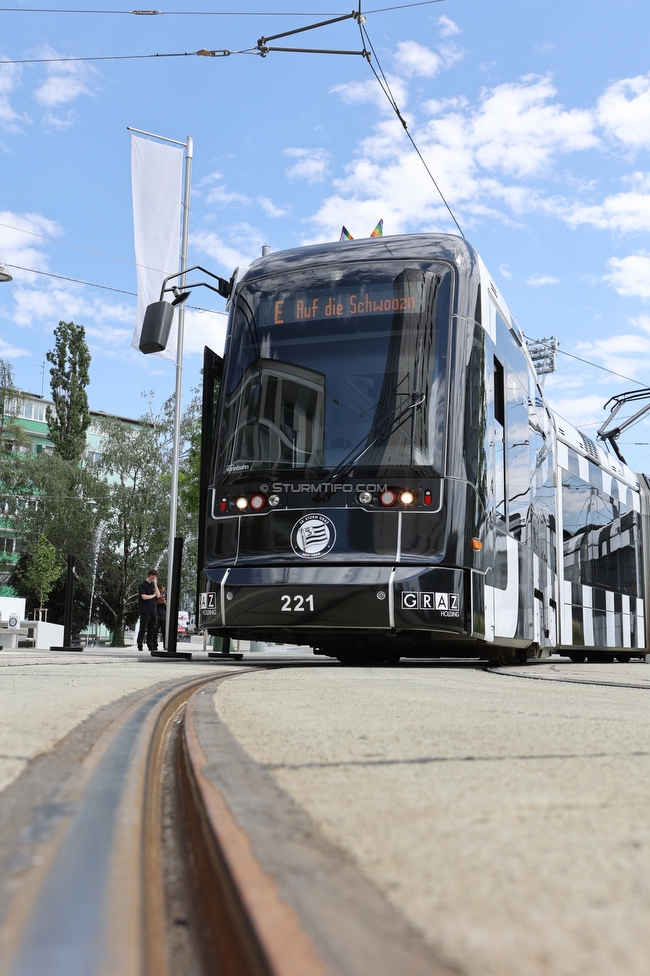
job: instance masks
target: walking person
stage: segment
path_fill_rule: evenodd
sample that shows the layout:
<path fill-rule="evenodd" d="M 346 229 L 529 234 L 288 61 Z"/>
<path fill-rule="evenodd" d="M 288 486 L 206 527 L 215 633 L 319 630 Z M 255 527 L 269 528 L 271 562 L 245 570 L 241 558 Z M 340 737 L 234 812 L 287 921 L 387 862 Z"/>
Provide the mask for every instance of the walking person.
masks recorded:
<path fill-rule="evenodd" d="M 143 642 L 146 638 L 148 649 L 153 652 L 157 649 L 157 624 L 158 620 L 156 604 L 161 595 L 157 584 L 158 574 L 157 570 L 150 569 L 145 580 L 138 585 L 138 606 L 140 618 L 137 640 L 138 651 L 143 651 Z"/>
<path fill-rule="evenodd" d="M 166 592 L 165 588 L 163 584 L 159 584 L 160 598 L 156 600 L 157 625 L 156 634 L 156 646 L 158 642 L 158 634 L 160 633 L 163 645 L 163 649 L 166 649 L 166 641 L 165 637 L 166 625 L 166 611 L 167 607 Z"/>

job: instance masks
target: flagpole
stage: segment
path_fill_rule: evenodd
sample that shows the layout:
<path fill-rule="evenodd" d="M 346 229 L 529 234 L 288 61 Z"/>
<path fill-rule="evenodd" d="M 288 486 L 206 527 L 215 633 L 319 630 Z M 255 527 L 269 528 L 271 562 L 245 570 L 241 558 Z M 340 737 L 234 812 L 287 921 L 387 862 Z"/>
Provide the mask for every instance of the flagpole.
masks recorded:
<path fill-rule="evenodd" d="M 185 306 L 182 302 L 178 307 L 178 324 L 176 354 L 176 373 L 173 440 L 172 474 L 170 496 L 170 510 L 167 581 L 169 590 L 172 581 L 174 545 L 177 523 L 178 487 L 180 455 L 180 428 L 182 401 L 182 382 Z M 185 170 L 180 265 L 181 272 L 187 267 L 189 228 L 191 180 L 193 155 L 193 137 L 189 134 L 185 146 Z M 169 648 L 169 629 L 171 625 L 168 613 L 166 617 L 165 644 Z M 183 272 L 179 280 L 179 286 L 182 291 L 186 283 L 186 276 Z M 172 624 L 177 627 L 177 620 Z"/>
<path fill-rule="evenodd" d="M 168 567 L 167 578 L 169 603 L 171 603 L 172 574 L 177 523 L 178 489 L 180 454 L 180 426 L 182 402 L 182 362 L 183 356 L 185 307 L 182 303 L 178 308 L 178 324 L 175 369 L 175 390 L 172 465 L 168 551 Z M 133 127 L 127 125 L 127 130 L 164 142 L 183 147 L 185 151 L 185 168 L 182 207 L 183 212 L 179 269 L 182 273 L 187 266 L 189 229 L 191 180 L 193 155 L 193 137 L 188 135 L 186 143 Z M 169 632 L 170 622 L 169 615 L 166 615 L 165 636 L 165 645 L 169 647 Z M 180 277 L 179 284 L 182 290 L 187 280 L 184 272 Z"/>

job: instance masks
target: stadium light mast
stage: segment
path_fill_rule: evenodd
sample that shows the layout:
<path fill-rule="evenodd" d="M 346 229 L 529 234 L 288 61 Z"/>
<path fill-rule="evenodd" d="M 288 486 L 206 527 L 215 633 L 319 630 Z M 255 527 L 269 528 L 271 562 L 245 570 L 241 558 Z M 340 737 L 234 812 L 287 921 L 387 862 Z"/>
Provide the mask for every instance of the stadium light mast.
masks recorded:
<path fill-rule="evenodd" d="M 544 387 L 545 376 L 552 373 L 556 370 L 556 361 L 560 343 L 553 335 L 551 337 L 534 340 L 530 339 L 526 341 L 527 348 L 537 374 L 541 379 L 541 386 Z"/>

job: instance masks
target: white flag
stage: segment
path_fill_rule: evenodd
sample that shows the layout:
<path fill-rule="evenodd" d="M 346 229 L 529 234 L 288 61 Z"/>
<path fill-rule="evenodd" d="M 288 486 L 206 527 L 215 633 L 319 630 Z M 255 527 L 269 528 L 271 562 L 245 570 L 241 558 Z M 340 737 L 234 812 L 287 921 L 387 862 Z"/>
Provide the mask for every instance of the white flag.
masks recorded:
<path fill-rule="evenodd" d="M 135 257 L 137 268 L 137 313 L 132 345 L 138 349 L 144 314 L 148 305 L 159 300 L 163 279 L 179 270 L 181 192 L 182 180 L 183 150 L 131 135 L 131 164 Z M 175 361 L 176 336 L 172 333 L 167 349 L 159 355 Z"/>

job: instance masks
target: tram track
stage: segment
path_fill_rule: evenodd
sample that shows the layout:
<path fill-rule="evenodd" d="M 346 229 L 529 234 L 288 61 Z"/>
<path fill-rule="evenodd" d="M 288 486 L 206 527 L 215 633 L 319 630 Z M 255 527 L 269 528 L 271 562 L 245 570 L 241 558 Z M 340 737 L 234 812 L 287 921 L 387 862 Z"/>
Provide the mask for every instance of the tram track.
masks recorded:
<path fill-rule="evenodd" d="M 194 706 L 198 695 L 211 695 L 220 682 L 243 673 L 239 669 L 152 690 L 127 706 L 98 737 L 70 783 L 63 787 L 57 801 L 64 812 L 54 834 L 36 848 L 32 867 L 19 886 L 3 924 L 0 976 L 163 976 L 325 976 L 326 970 L 297 920 L 255 858 L 248 837 L 233 818 L 224 799 L 201 771 L 208 761 L 194 726 Z"/>
<path fill-rule="evenodd" d="M 505 677 L 521 678 L 530 680 L 551 681 L 559 683 L 625 688 L 650 691 L 650 682 L 642 684 L 640 683 L 609 681 L 601 679 L 581 678 L 564 675 L 555 672 L 556 665 L 552 665 L 551 670 L 555 673 L 549 674 L 526 673 L 523 668 L 515 670 L 503 668 L 496 668 L 488 667 L 483 669 L 490 673 Z M 561 665 L 563 669 L 567 665 Z"/>

